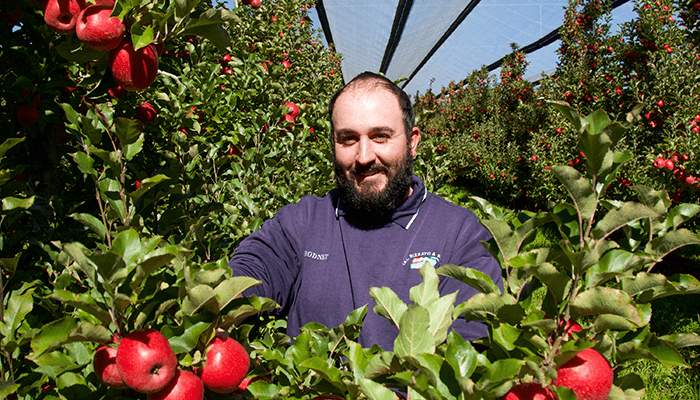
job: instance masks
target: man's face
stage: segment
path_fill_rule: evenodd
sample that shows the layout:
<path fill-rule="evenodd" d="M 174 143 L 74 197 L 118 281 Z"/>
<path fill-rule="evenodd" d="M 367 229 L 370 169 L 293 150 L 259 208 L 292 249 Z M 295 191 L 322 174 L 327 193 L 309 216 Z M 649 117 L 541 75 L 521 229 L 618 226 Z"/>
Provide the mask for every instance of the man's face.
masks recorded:
<path fill-rule="evenodd" d="M 344 201 L 356 211 L 384 215 L 402 203 L 410 193 L 411 188 L 412 160 L 415 156 L 420 134 L 417 128 L 413 129 L 409 139 L 405 133 L 403 117 L 398 100 L 393 93 L 381 87 L 367 86 L 348 89 L 337 98 L 333 111 L 334 143 L 336 181 Z"/>

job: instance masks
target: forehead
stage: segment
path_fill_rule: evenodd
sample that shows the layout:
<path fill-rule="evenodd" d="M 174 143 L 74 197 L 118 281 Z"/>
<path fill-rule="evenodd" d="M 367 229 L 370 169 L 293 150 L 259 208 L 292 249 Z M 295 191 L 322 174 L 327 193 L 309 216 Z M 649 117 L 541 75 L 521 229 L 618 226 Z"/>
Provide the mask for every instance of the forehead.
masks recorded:
<path fill-rule="evenodd" d="M 402 120 L 402 111 L 397 96 L 389 90 L 379 85 L 375 82 L 363 82 L 353 87 L 349 87 L 339 95 L 334 106 L 332 118 L 334 122 L 345 119 L 350 116 L 354 119 L 358 117 L 369 118 L 368 112 L 373 114 L 380 113 L 384 118 L 391 114 Z"/>

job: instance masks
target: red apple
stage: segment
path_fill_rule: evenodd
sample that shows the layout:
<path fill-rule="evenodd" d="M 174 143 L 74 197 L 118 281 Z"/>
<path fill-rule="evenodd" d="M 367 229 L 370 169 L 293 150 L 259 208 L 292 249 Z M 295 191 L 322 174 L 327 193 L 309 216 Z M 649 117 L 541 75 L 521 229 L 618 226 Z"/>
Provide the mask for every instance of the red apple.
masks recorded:
<path fill-rule="evenodd" d="M 153 329 L 131 332 L 122 338 L 117 350 L 116 362 L 119 373 L 127 386 L 141 393 L 153 393 L 164 389 L 175 376 L 177 365 L 177 359 L 165 336 L 158 331 Z"/>
<path fill-rule="evenodd" d="M 123 86 L 119 84 L 115 86 L 108 89 L 107 91 L 110 97 L 114 98 L 118 98 L 122 96 L 125 90 Z"/>
<path fill-rule="evenodd" d="M 81 0 L 47 0 L 45 4 L 44 13 L 44 20 L 47 25 L 54 30 L 61 33 L 69 33 L 74 29 L 78 16 L 83 8 L 85 7 L 85 3 Z"/>
<path fill-rule="evenodd" d="M 575 321 L 567 320 L 564 324 L 564 334 L 565 332 L 567 336 L 569 336 L 573 333 L 577 333 L 582 331 L 582 327 L 576 322 Z"/>
<path fill-rule="evenodd" d="M 237 390 L 239 385 L 245 377 L 249 369 L 250 363 L 249 356 L 244 347 L 237 341 L 229 337 L 221 337 L 217 336 L 211 343 L 206 354 L 206 360 L 202 368 L 201 378 L 207 389 L 219 393 L 230 393 Z"/>
<path fill-rule="evenodd" d="M 607 400 L 613 381 L 613 372 L 608 362 L 600 353 L 590 347 L 580 352 L 574 357 L 558 368 L 556 386 L 566 387 L 574 391 L 578 400 Z"/>
<path fill-rule="evenodd" d="M 19 124 L 24 127 L 28 128 L 32 126 L 36 123 L 39 118 L 39 112 L 37 108 L 34 104 L 24 104 L 18 106 L 16 110 L 16 119 Z"/>
<path fill-rule="evenodd" d="M 253 8 L 256 9 L 260 8 L 262 4 L 262 0 L 249 0 L 248 4 Z"/>
<path fill-rule="evenodd" d="M 145 101 L 138 106 L 136 112 L 136 118 L 145 123 L 151 122 L 156 118 L 157 112 L 153 106 L 149 102 Z"/>
<path fill-rule="evenodd" d="M 142 90 L 148 87 L 154 81 L 158 71 L 158 57 L 156 49 L 154 45 L 149 45 L 138 50 L 134 50 L 133 45 L 127 40 L 123 40 L 119 46 L 112 52 L 110 61 L 112 76 L 116 82 L 128 90 Z"/>
<path fill-rule="evenodd" d="M 536 383 L 525 383 L 514 386 L 503 398 L 503 400 L 557 400 L 556 396 L 553 392 L 546 388 L 544 388 L 540 385 Z"/>
<path fill-rule="evenodd" d="M 201 379 L 192 372 L 183 370 L 177 370 L 175 377 L 162 391 L 148 395 L 148 400 L 202 400 L 204 397 L 204 388 Z"/>
<path fill-rule="evenodd" d="M 285 103 L 285 105 L 288 109 L 287 113 L 284 117 L 285 121 L 292 123 L 295 122 L 296 118 L 298 115 L 300 111 L 299 107 L 294 103 L 289 101 Z"/>
<path fill-rule="evenodd" d="M 103 345 L 96 350 L 93 361 L 94 370 L 99 379 L 104 383 L 109 386 L 117 388 L 122 388 L 126 386 L 118 371 L 116 361 L 117 349 L 109 346 Z"/>
<path fill-rule="evenodd" d="M 286 59 L 282 61 L 282 66 L 283 64 L 284 69 L 289 69 L 292 65 L 291 61 L 287 59 Z"/>
<path fill-rule="evenodd" d="M 126 28 L 124 24 L 119 18 L 111 16 L 112 12 L 112 7 L 107 5 L 93 5 L 84 9 L 80 14 L 76 22 L 75 28 L 78 39 L 93 49 L 101 51 L 108 51 L 114 49 L 120 44 L 125 32 Z"/>

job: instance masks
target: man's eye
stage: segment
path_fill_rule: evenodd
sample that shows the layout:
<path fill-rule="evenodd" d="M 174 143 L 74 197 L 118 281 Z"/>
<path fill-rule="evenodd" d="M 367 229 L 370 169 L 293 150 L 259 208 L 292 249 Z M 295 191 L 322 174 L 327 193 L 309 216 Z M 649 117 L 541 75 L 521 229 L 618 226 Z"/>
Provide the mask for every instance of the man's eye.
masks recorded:
<path fill-rule="evenodd" d="M 357 141 L 356 138 L 352 137 L 341 137 L 337 139 L 337 141 L 339 144 L 348 145 L 355 143 Z"/>
<path fill-rule="evenodd" d="M 378 135 L 374 137 L 373 140 L 378 143 L 382 143 L 386 142 L 389 138 L 389 136 L 387 135 Z"/>

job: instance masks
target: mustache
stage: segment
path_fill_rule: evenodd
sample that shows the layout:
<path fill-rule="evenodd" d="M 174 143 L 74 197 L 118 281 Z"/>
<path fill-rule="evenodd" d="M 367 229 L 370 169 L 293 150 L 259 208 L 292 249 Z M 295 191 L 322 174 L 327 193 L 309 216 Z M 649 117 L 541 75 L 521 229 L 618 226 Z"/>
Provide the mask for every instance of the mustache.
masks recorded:
<path fill-rule="evenodd" d="M 371 165 L 352 169 L 351 172 L 353 176 L 363 175 L 367 175 L 375 173 L 389 173 L 389 168 L 383 165 L 379 164 L 373 164 Z"/>

